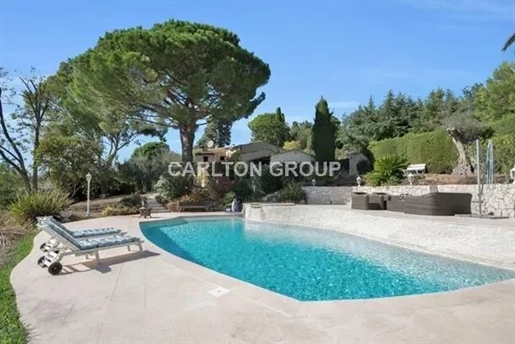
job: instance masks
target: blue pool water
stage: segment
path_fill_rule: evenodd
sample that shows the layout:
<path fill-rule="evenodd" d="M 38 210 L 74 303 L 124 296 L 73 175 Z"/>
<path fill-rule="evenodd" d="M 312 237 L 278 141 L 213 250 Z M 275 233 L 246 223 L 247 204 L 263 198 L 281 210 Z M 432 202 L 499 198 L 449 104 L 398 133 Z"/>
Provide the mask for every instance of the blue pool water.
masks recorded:
<path fill-rule="evenodd" d="M 270 290 L 303 301 L 354 299 L 364 299 L 446 291 L 490 283 L 515 277 L 515 272 L 421 253 L 341 233 L 310 228 L 249 222 L 236 218 L 208 218 L 175 219 L 166 222 L 142 223 L 142 232 L 147 239 L 168 252 L 205 267 Z"/>

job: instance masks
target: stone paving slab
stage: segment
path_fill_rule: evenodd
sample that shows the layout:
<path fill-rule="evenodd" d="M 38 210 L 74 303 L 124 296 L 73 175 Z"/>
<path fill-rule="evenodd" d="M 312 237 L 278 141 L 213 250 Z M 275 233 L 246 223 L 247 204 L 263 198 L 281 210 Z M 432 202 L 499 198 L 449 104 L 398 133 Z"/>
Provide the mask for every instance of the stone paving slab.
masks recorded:
<path fill-rule="evenodd" d="M 204 268 L 167 253 L 149 242 L 144 242 L 144 253 L 129 253 L 125 248 L 102 252 L 100 266 L 83 258 L 67 257 L 63 260 L 65 270 L 60 276 L 52 276 L 35 263 L 40 255 L 39 245 L 49 238 L 44 232 L 36 235 L 34 249 L 13 271 L 11 277 L 22 319 L 31 329 L 31 343 L 371 343 L 445 343 L 515 343 L 515 280 L 451 292 L 370 300 L 300 302 Z M 69 228 L 116 227 L 142 238 L 137 215 L 86 220 L 69 224 Z M 229 289 L 228 293 L 217 298 L 208 292 L 218 287 Z M 170 218 L 175 214 L 155 214 L 154 220 Z"/>

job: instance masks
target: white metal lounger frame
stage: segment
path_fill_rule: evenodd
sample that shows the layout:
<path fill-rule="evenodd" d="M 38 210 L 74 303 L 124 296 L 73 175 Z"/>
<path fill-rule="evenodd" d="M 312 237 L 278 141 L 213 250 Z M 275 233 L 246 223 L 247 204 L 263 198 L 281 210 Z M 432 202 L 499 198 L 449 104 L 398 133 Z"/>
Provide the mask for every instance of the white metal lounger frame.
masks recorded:
<path fill-rule="evenodd" d="M 40 248 L 43 252 L 48 252 L 59 248 L 63 246 L 62 242 L 52 234 L 48 233 L 48 231 L 44 230 L 46 232 L 52 236 L 53 237 L 46 242 L 41 245 Z M 88 236 L 83 237 L 79 238 L 74 238 L 77 240 L 83 240 L 99 238 L 122 236 L 126 235 L 128 233 L 124 232 L 117 232 L 119 233 L 114 233 L 98 235 Z"/>
<path fill-rule="evenodd" d="M 51 235 L 51 239 L 41 245 L 40 248 L 43 252 L 48 252 L 61 246 L 61 242 L 54 236 L 54 232 L 50 232 L 43 229 L 49 227 L 38 222 L 38 227 L 46 232 Z M 94 235 L 86 236 L 79 238 L 74 238 L 77 240 L 91 239 L 115 236 L 122 236 L 128 233 L 121 231 L 116 233 L 110 233 Z M 59 222 L 58 224 L 54 223 L 55 226 L 60 225 L 65 231 L 72 232 Z M 50 218 L 45 221 L 57 222 Z"/>
<path fill-rule="evenodd" d="M 99 254 L 100 251 L 116 248 L 127 247 L 128 251 L 131 251 L 130 246 L 138 246 L 140 253 L 143 249 L 142 245 L 144 241 L 140 239 L 136 241 L 114 245 L 105 246 L 82 250 L 74 244 L 65 238 L 48 226 L 45 226 L 44 229 L 47 232 L 51 232 L 51 235 L 55 237 L 62 245 L 61 247 L 55 248 L 48 251 L 46 255 L 39 258 L 38 263 L 41 267 L 48 267 L 49 274 L 56 275 L 62 271 L 62 265 L 60 262 L 64 257 L 72 255 L 77 256 L 86 256 L 86 260 L 90 254 L 94 254 L 96 263 L 98 264 L 100 259 Z M 37 227 L 43 228 L 39 223 Z"/>

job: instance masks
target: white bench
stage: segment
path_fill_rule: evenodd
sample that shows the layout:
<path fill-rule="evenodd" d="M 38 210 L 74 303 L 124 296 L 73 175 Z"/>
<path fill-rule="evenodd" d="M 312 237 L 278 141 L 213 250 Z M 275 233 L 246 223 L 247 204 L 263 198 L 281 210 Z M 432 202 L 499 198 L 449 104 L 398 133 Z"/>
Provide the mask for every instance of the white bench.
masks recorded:
<path fill-rule="evenodd" d="M 423 173 L 426 171 L 426 164 L 411 164 L 413 165 L 409 165 L 404 172 L 405 174 L 406 175 L 413 172 L 416 174 Z"/>

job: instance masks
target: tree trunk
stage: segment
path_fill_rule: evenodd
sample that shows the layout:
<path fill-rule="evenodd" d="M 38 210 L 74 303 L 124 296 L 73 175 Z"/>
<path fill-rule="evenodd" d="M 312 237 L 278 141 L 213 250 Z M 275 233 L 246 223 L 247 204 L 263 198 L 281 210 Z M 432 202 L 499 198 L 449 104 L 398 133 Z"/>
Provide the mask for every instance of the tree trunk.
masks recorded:
<path fill-rule="evenodd" d="M 471 175 L 472 173 L 471 165 L 468 162 L 462 136 L 460 132 L 454 128 L 448 128 L 447 131 L 451 137 L 453 142 L 457 149 L 458 153 L 458 161 L 456 166 L 453 170 L 453 175 Z"/>
<path fill-rule="evenodd" d="M 182 154 L 182 162 L 193 162 L 193 147 L 196 129 L 197 129 L 196 123 L 188 123 L 179 126 L 181 142 Z"/>
<path fill-rule="evenodd" d="M 26 191 L 29 193 L 30 193 L 34 190 L 32 190 L 32 185 L 29 178 L 26 174 L 20 174 L 22 178 L 23 183 Z"/>
<path fill-rule="evenodd" d="M 35 130 L 34 144 L 33 155 L 32 176 L 32 191 L 35 193 L 39 192 L 38 191 L 38 167 L 39 169 L 38 162 L 36 156 L 37 149 L 39 148 L 39 139 L 40 133 L 39 128 Z"/>

